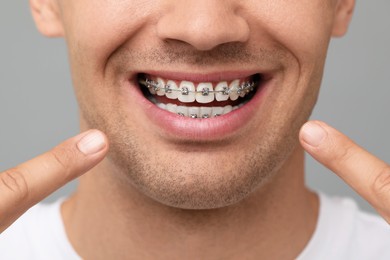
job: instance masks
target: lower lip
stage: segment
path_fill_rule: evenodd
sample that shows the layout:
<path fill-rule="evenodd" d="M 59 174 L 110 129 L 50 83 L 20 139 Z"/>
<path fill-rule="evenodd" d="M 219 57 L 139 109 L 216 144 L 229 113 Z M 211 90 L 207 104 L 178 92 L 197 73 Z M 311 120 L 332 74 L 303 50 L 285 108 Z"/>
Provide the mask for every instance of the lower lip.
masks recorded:
<path fill-rule="evenodd" d="M 261 85 L 252 99 L 243 106 L 227 114 L 217 117 L 205 119 L 194 119 L 187 117 L 183 117 L 160 108 L 145 98 L 138 86 L 134 86 L 130 81 L 129 89 L 130 95 L 134 97 L 141 109 L 145 114 L 147 119 L 151 120 L 152 126 L 156 126 L 158 131 L 165 137 L 179 140 L 202 141 L 209 141 L 225 139 L 239 133 L 245 126 L 249 124 L 256 115 L 255 111 L 259 109 L 260 106 L 267 89 L 269 88 L 273 81 L 271 78 Z"/>

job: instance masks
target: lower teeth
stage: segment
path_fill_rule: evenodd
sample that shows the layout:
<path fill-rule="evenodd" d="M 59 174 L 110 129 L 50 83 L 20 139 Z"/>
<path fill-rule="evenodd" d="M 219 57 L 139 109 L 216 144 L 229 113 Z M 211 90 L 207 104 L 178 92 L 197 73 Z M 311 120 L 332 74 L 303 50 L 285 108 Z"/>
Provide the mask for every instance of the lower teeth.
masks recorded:
<path fill-rule="evenodd" d="M 170 104 L 158 103 L 154 100 L 151 100 L 152 102 L 162 109 L 178 115 L 181 116 L 192 118 L 200 118 L 204 119 L 216 117 L 229 113 L 243 106 L 246 103 L 242 103 L 236 106 L 230 106 L 230 105 L 222 107 L 195 107 L 181 106 L 174 104 Z"/>

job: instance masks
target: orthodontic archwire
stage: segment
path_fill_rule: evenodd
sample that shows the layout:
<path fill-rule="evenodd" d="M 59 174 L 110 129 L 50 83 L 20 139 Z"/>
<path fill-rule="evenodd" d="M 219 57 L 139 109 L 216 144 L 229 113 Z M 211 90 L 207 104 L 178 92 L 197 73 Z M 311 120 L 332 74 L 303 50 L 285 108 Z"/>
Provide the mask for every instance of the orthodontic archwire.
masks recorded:
<path fill-rule="evenodd" d="M 149 89 L 151 89 L 156 92 L 162 90 L 166 93 L 179 92 L 183 95 L 188 95 L 193 93 L 196 94 L 200 94 L 204 96 L 208 96 L 209 94 L 213 94 L 220 93 L 224 95 L 229 95 L 232 91 L 233 93 L 234 89 L 229 89 L 228 87 L 224 87 L 223 90 L 211 90 L 208 88 L 204 88 L 200 91 L 191 91 L 186 87 L 181 88 L 177 89 L 172 89 L 169 84 L 164 85 L 166 86 L 161 87 L 159 83 L 155 81 L 147 79 L 141 79 L 140 78 L 139 83 L 143 85 Z M 248 93 L 255 89 L 254 88 L 256 83 L 254 82 L 244 82 L 235 89 L 238 95 L 242 93 Z"/>

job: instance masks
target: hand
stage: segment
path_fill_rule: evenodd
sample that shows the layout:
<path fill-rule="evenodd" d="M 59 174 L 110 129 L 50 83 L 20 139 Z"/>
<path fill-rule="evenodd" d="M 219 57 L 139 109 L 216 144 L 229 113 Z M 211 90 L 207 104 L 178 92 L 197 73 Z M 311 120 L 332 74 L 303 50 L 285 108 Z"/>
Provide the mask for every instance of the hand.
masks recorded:
<path fill-rule="evenodd" d="M 68 182 L 89 170 L 103 159 L 108 149 L 108 144 L 105 135 L 99 131 L 95 130 L 90 130 L 64 142 L 50 151 L 38 157 L 7 171 L 0 173 L 0 233 L 2 232 L 27 210 L 53 192 Z"/>
<path fill-rule="evenodd" d="M 373 206 L 384 218 L 390 224 L 390 166 L 366 151 L 357 145 L 346 136 L 322 122 L 316 121 L 306 123 L 301 129 L 300 134 L 300 141 L 304 149 L 317 160 L 334 172 L 346 182 Z"/>

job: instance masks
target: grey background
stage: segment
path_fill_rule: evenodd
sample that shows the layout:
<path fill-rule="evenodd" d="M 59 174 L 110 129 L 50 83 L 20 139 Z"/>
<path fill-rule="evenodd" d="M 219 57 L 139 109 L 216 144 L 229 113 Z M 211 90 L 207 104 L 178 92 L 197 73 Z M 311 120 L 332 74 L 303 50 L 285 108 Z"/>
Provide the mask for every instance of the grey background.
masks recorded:
<path fill-rule="evenodd" d="M 72 90 L 64 40 L 59 39 L 47 39 L 39 35 L 35 28 L 28 7 L 28 1 L 4 1 L 0 1 L 0 141 L 0 171 L 16 165 L 49 149 L 61 141 L 78 133 L 77 107 Z M 358 1 L 354 18 L 348 35 L 341 39 L 335 39 L 331 44 L 320 98 L 312 118 L 326 121 L 348 135 L 358 143 L 384 160 L 390 163 L 390 120 L 388 116 L 390 109 L 389 99 L 390 93 L 389 75 L 390 69 L 390 1 L 386 0 Z M 308 157 L 307 162 L 307 184 L 314 189 L 330 194 L 354 197 L 365 210 L 372 210 L 368 204 L 361 199 L 345 184 L 329 171 Z M 60 190 L 46 200 L 50 201 L 69 193 L 77 184 L 73 182 Z"/>

